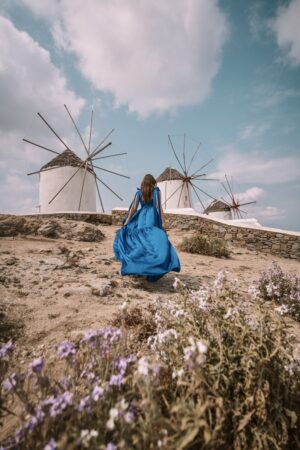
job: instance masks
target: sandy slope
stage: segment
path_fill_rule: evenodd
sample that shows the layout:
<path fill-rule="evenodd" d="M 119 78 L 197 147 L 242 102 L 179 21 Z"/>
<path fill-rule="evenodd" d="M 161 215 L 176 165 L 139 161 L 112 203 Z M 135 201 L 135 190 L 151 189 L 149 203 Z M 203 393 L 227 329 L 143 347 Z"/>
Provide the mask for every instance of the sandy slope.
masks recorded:
<path fill-rule="evenodd" d="M 119 263 L 113 260 L 112 243 L 117 227 L 107 226 L 101 227 L 106 237 L 104 241 L 99 243 L 77 242 L 68 240 L 33 237 L 0 238 L 1 289 L 0 312 L 2 320 L 10 320 L 13 326 L 23 325 L 20 334 L 18 353 L 22 362 L 42 353 L 52 353 L 54 344 L 66 339 L 75 337 L 84 330 L 100 327 L 112 319 L 122 303 L 127 300 L 133 305 L 144 305 L 152 301 L 155 296 L 160 295 L 163 301 L 175 292 L 172 286 L 175 274 L 169 274 L 156 283 L 152 283 L 132 277 L 120 277 L 119 272 Z M 232 258 L 228 260 L 179 252 L 183 271 L 179 275 L 180 279 L 191 287 L 197 288 L 202 284 L 211 283 L 219 269 L 226 269 L 237 277 L 246 291 L 249 282 L 254 279 L 274 260 L 278 261 L 283 269 L 299 272 L 300 264 L 294 261 L 234 248 L 232 252 Z M 187 233 L 172 229 L 168 235 L 175 247 Z M 67 250 L 74 251 L 67 259 Z M 3 329 L 8 336 L 10 331 Z"/>

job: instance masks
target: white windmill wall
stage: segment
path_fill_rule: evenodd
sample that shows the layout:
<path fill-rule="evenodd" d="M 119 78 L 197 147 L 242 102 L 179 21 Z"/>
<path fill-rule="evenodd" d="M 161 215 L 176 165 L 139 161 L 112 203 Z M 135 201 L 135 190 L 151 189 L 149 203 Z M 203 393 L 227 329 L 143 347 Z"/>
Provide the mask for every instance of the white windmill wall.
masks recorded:
<path fill-rule="evenodd" d="M 232 215 L 231 210 L 229 210 L 224 211 L 219 211 L 209 212 L 208 215 L 209 216 L 213 218 L 225 220 L 232 220 Z"/>
<path fill-rule="evenodd" d="M 84 168 L 81 168 L 78 172 L 57 197 L 49 204 L 51 199 L 67 181 L 78 169 L 78 167 L 64 166 L 49 170 L 40 173 L 39 191 L 40 205 L 40 213 L 71 211 L 79 211 L 79 203 L 84 175 Z M 96 212 L 96 190 L 94 177 L 91 173 L 87 171 L 84 186 L 80 209 L 82 211 L 87 211 Z"/>
<path fill-rule="evenodd" d="M 157 185 L 161 191 L 161 199 L 162 205 L 164 209 L 188 208 L 191 208 L 192 206 L 189 201 L 188 188 L 187 184 L 184 185 L 181 196 L 180 196 L 182 184 L 184 183 L 180 180 L 165 180 L 167 181 L 158 182 Z M 177 189 L 179 190 L 170 198 L 169 198 L 176 190 Z M 190 200 L 191 198 L 191 192 L 190 194 Z M 179 198 L 181 199 L 179 203 Z"/>

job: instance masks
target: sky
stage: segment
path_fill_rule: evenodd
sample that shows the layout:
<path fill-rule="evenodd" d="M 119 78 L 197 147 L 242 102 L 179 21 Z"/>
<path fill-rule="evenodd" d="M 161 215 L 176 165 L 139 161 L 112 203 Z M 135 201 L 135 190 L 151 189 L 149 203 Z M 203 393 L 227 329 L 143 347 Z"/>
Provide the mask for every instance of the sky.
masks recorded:
<path fill-rule="evenodd" d="M 183 141 L 186 133 L 186 154 L 188 162 L 201 141 L 200 147 L 190 169 L 193 173 L 211 159 L 214 159 L 205 169 L 208 178 L 216 178 L 220 181 L 200 181 L 198 186 L 212 196 L 229 200 L 221 184 L 226 174 L 231 181 L 234 192 L 242 201 L 257 201 L 246 208 L 248 218 L 255 217 L 264 226 L 300 231 L 299 199 L 300 195 L 300 0 L 256 0 L 250 1 L 222 0 L 84 0 L 0 0 L 0 192 L 0 213 L 33 213 L 38 211 L 38 175 L 28 176 L 50 160 L 55 155 L 21 141 L 26 138 L 59 152 L 64 150 L 63 146 L 39 118 L 37 112 L 42 114 L 79 157 L 84 158 L 85 152 L 63 105 L 68 106 L 84 136 L 88 140 L 91 109 L 94 109 L 94 128 L 92 138 L 93 149 L 113 127 L 110 147 L 104 155 L 127 152 L 124 156 L 103 159 L 101 167 L 130 176 L 130 180 L 101 171 L 97 174 L 123 198 L 122 202 L 101 184 L 100 190 L 106 212 L 117 206 L 128 206 L 145 173 L 151 173 L 156 177 L 169 165 L 180 169 L 168 142 L 169 134 L 182 161 Z M 201 212 L 201 206 L 196 196 L 193 200 L 194 208 Z M 203 194 L 200 199 L 207 206 L 212 199 Z"/>

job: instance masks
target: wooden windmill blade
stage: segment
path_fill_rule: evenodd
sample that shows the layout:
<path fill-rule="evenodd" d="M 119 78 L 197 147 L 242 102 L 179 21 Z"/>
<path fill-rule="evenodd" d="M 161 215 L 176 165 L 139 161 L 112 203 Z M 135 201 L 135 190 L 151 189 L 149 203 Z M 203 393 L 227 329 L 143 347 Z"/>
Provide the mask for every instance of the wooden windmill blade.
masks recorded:
<path fill-rule="evenodd" d="M 185 173 L 185 170 L 182 165 L 177 155 L 172 142 L 170 135 L 168 135 L 168 137 L 171 147 L 176 158 L 183 172 Z"/>
<path fill-rule="evenodd" d="M 79 130 L 66 104 L 64 104 L 64 106 L 74 126 L 80 139 L 87 154 L 89 157 L 89 153 L 85 143 Z"/>
<path fill-rule="evenodd" d="M 188 167 L 187 171 L 188 173 L 195 157 L 198 152 L 199 149 L 202 144 L 201 142 L 200 142 L 197 147 L 196 150 L 193 155 L 191 159 L 190 163 Z"/>
<path fill-rule="evenodd" d="M 184 173 L 186 177 L 187 174 L 186 160 L 185 153 L 186 139 L 186 135 L 184 132 L 183 143 L 183 157 L 184 169 Z"/>
<path fill-rule="evenodd" d="M 195 176 L 196 176 L 197 173 L 208 165 L 213 161 L 213 157 L 212 159 L 210 159 L 207 163 L 202 166 L 196 171 L 191 175 L 191 179 L 192 178 Z"/>
<path fill-rule="evenodd" d="M 114 157 L 128 154 L 127 152 L 124 152 L 120 153 L 114 154 L 106 156 L 105 156 L 94 158 L 93 157 L 93 161 L 101 159 L 104 159 Z"/>
<path fill-rule="evenodd" d="M 66 149 L 69 148 L 68 146 L 58 134 L 53 128 L 46 120 L 42 115 L 42 114 L 38 112 L 37 114 L 48 127 L 60 141 L 65 147 Z"/>
<path fill-rule="evenodd" d="M 23 138 L 23 141 L 28 143 L 32 145 L 48 151 L 55 154 L 59 155 L 60 153 L 56 151 L 52 150 L 47 147 L 43 146 L 27 139 Z"/>

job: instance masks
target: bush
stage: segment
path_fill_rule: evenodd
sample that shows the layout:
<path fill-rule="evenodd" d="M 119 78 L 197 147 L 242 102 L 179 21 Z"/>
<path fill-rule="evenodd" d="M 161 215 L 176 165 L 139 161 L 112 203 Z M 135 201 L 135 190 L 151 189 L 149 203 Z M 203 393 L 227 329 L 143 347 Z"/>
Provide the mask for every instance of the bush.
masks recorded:
<path fill-rule="evenodd" d="M 184 238 L 180 245 L 179 244 L 179 249 L 186 252 L 196 254 L 200 254 L 218 257 L 220 258 L 222 257 L 229 258 L 230 254 L 226 246 L 226 242 L 220 239 L 216 238 L 210 239 L 204 236 L 198 234 L 191 237 Z"/>
<path fill-rule="evenodd" d="M 23 405 L 22 424 L 10 441 L 11 449 L 65 449 L 136 450 L 261 449 L 283 449 L 298 448 L 300 444 L 297 433 L 300 425 L 300 385 L 299 370 L 293 361 L 291 344 L 284 320 L 281 316 L 271 316 L 263 305 L 257 318 L 247 315 L 236 282 L 232 282 L 226 273 L 220 272 L 212 289 L 202 288 L 198 291 L 189 291 L 177 280 L 175 285 L 179 292 L 168 302 L 158 298 L 145 313 L 133 311 L 133 321 L 125 303 L 118 319 L 121 327 L 109 327 L 88 332 L 77 345 L 67 341 L 58 346 L 56 366 L 63 363 L 63 374 L 51 376 L 46 362 L 42 357 L 34 360 L 26 372 L 16 371 L 6 376 L 2 384 L 4 408 L 14 410 L 17 401 Z M 11 348 L 9 344 L 6 349 L 0 351 L 7 360 Z M 134 324 L 138 325 L 136 334 Z"/>
<path fill-rule="evenodd" d="M 282 315 L 288 315 L 292 317 L 297 321 L 300 322 L 300 280 L 295 273 L 284 272 L 276 262 L 273 262 L 272 266 L 267 270 L 261 274 L 260 278 L 254 283 L 250 290 L 254 298 L 263 301 L 274 301 L 278 306 L 275 310 Z"/>

